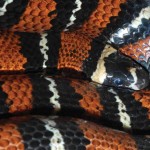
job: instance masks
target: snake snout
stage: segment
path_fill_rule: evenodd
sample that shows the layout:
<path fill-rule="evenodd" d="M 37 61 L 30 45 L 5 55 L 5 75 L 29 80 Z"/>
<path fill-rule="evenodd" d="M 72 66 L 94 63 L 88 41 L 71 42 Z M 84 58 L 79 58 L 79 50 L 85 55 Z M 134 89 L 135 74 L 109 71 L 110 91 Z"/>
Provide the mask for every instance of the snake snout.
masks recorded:
<path fill-rule="evenodd" d="M 149 75 L 144 69 L 138 68 L 137 68 L 135 72 L 136 76 L 136 80 L 137 79 L 135 83 L 135 87 L 134 85 L 135 88 L 132 89 L 138 90 L 142 89 L 148 86 L 149 84 Z"/>
<path fill-rule="evenodd" d="M 131 68 L 129 68 L 131 69 L 127 71 L 127 69 L 125 68 L 121 70 L 115 70 L 109 74 L 108 73 L 106 80 L 105 78 L 104 84 L 109 85 L 111 85 L 117 87 L 130 88 L 128 89 L 138 90 L 142 89 L 148 86 L 149 82 L 149 76 L 147 72 L 143 69 L 136 67 L 138 68 L 133 68 L 135 67 Z"/>
<path fill-rule="evenodd" d="M 145 88 L 149 83 L 149 75 L 147 71 L 142 67 L 138 64 L 134 62 L 131 59 L 121 55 L 118 56 L 118 55 L 114 53 L 105 61 L 106 69 L 106 73 L 107 71 L 106 77 L 103 83 L 104 84 L 113 86 L 118 87 L 127 88 L 135 90 L 139 90 Z"/>

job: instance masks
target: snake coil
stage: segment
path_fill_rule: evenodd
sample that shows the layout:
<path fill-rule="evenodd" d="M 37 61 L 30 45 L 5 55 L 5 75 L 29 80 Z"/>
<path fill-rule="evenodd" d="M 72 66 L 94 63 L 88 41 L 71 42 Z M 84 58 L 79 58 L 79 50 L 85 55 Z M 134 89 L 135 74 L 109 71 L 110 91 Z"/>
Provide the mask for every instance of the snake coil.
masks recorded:
<path fill-rule="evenodd" d="M 149 82 L 150 62 L 150 0 L 0 0 L 0 113 L 1 117 L 0 122 L 0 150 L 85 150 L 150 150 L 150 86 Z M 131 132 L 121 132 L 121 128 Z"/>

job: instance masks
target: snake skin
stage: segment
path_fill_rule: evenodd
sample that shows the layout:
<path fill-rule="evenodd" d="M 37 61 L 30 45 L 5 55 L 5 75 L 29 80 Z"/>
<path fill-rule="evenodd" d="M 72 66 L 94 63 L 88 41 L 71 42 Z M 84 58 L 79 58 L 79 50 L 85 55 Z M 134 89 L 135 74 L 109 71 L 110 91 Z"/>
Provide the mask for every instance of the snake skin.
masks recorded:
<path fill-rule="evenodd" d="M 55 78 L 37 75 L 29 75 L 31 76 L 23 75 L 8 75 L 10 76 L 4 75 L 0 77 L 1 86 L 0 84 L 0 98 L 1 102 L 0 107 L 1 108 L 0 112 L 1 114 L 14 113 L 20 114 L 24 112 L 31 111 L 41 113 L 39 112 L 43 110 L 49 114 L 54 114 L 74 115 L 82 117 L 90 117 L 97 120 L 104 119 L 110 122 L 114 122 L 116 124 L 120 127 L 126 128 L 150 130 L 150 87 L 145 88 L 144 90 L 139 91 L 127 90 L 129 89 L 123 90 L 111 87 L 101 86 L 99 88 L 99 85 L 90 83 L 86 81 L 56 77 Z"/>
<path fill-rule="evenodd" d="M 0 104 L 0 150 L 49 150 L 47 149 L 57 150 L 150 150 L 150 85 L 149 81 L 150 65 L 150 0 L 0 0 Z M 133 131 L 129 134 L 124 132 L 103 127 L 99 123 L 117 129 L 122 129 Z M 43 115 L 47 116 L 29 116 L 26 114 Z M 63 116 L 77 117 L 76 119 L 72 118 L 66 118 Z M 63 117 L 57 117 L 49 116 L 54 114 Z M 54 76 L 45 75 L 46 72 Z M 18 117 L 9 117 L 16 115 Z"/>
<path fill-rule="evenodd" d="M 1 138 L 0 144 L 1 148 L 14 149 L 24 150 L 26 149 L 30 150 L 34 149 L 41 150 L 56 149 L 65 150 L 63 149 L 70 150 L 85 150 L 96 149 L 94 148 L 103 150 L 108 149 L 112 150 L 117 149 L 119 150 L 124 149 L 136 150 L 138 149 L 149 150 L 150 143 L 149 141 L 149 137 L 141 136 L 136 136 L 130 135 L 126 133 L 115 130 L 109 129 L 110 128 L 105 128 L 94 123 L 78 119 L 62 118 L 37 116 L 39 117 L 31 116 L 24 117 L 12 118 L 8 121 L 2 119 L 0 127 L 1 133 L 0 132 Z"/>
<path fill-rule="evenodd" d="M 141 89 L 145 87 L 149 84 L 149 75 L 142 67 L 135 63 L 130 59 L 118 54 L 116 49 L 111 46 L 107 44 L 98 43 L 84 36 L 80 35 L 75 32 L 67 33 L 56 34 L 52 32 L 40 34 L 36 33 L 11 33 L 7 31 L 5 32 L 1 32 L 0 37 L 0 47 L 2 47 L 0 50 L 0 72 L 9 71 L 19 71 L 30 72 L 44 70 L 42 69 L 56 68 L 59 70 L 66 69 L 66 68 L 82 72 L 86 75 L 86 77 L 98 83 L 118 87 L 123 87 L 130 88 L 136 90 Z"/>

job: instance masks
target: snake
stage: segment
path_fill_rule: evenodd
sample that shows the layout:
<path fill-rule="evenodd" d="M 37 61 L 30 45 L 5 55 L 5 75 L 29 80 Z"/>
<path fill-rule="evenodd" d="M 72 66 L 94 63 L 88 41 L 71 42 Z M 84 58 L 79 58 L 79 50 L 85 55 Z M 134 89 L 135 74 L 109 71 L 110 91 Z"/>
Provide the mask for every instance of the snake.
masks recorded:
<path fill-rule="evenodd" d="M 150 150 L 150 85 L 149 81 L 150 65 L 150 0 L 0 0 L 0 150 L 87 150 Z"/>

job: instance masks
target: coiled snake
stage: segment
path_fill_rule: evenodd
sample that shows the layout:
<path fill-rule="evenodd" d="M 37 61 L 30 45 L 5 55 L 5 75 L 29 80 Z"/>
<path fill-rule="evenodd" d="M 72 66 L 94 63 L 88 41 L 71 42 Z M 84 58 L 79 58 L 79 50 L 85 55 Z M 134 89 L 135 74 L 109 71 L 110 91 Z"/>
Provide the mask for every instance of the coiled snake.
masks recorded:
<path fill-rule="evenodd" d="M 49 149 L 56 150 L 150 150 L 150 87 L 149 83 L 150 61 L 150 0 L 0 0 L 0 104 L 0 111 L 1 115 L 0 126 L 0 149 L 5 150 L 45 150 Z M 131 131 L 130 133 L 119 131 L 120 129 Z M 112 127 L 119 130 L 115 130 L 107 127 Z"/>

